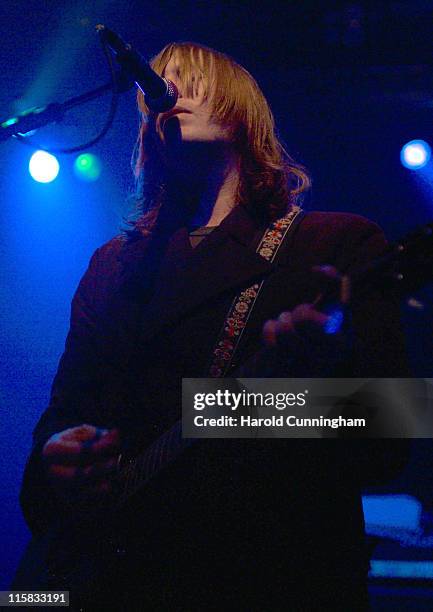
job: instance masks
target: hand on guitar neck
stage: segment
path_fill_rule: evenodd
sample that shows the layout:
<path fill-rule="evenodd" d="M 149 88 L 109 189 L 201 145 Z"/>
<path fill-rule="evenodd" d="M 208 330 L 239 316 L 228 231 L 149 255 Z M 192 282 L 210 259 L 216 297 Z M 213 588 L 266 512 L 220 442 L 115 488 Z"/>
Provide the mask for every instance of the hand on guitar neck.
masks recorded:
<path fill-rule="evenodd" d="M 284 377 L 290 375 L 294 377 L 326 376 L 331 372 L 337 362 L 343 358 L 349 347 L 350 330 L 349 326 L 348 305 L 350 297 L 349 277 L 341 276 L 334 266 L 326 266 L 313 267 L 313 272 L 317 275 L 321 288 L 313 303 L 300 304 L 291 311 L 282 312 L 277 319 L 267 320 L 263 328 L 263 336 L 265 350 L 253 357 L 253 370 L 247 364 L 240 375 L 245 377 L 252 376 L 255 370 L 262 377 L 271 376 Z"/>

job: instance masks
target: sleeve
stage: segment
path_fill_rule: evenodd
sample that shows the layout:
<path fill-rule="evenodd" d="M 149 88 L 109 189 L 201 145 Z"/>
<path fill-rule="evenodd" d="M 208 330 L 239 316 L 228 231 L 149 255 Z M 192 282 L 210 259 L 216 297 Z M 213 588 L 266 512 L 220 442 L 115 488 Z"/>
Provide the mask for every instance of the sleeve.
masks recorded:
<path fill-rule="evenodd" d="M 100 250 L 98 249 L 91 258 L 88 268 L 80 282 L 72 301 L 69 332 L 66 340 L 64 352 L 60 360 L 57 372 L 53 382 L 49 405 L 41 417 L 33 433 L 33 443 L 30 456 L 25 467 L 20 497 L 20 501 L 24 516 L 31 530 L 37 532 L 45 530 L 59 512 L 58 502 L 45 476 L 41 452 L 46 441 L 55 433 L 83 423 L 102 424 L 101 415 L 96 398 L 101 376 L 101 370 L 98 366 L 98 355 L 96 339 L 96 305 L 100 272 L 99 266 Z"/>
<path fill-rule="evenodd" d="M 401 320 L 400 298 L 397 294 L 376 286 L 370 290 L 364 291 L 361 298 L 352 301 L 352 348 L 350 357 L 343 366 L 342 376 L 362 377 L 411 378 Z M 396 477 L 407 463 L 412 441 L 400 439 L 372 439 L 366 440 L 354 439 L 350 441 L 341 441 L 345 444 L 344 454 L 348 460 L 347 466 L 353 476 L 362 486 L 382 484 Z M 345 241 L 335 266 L 341 271 L 349 273 L 358 266 L 367 264 L 382 255 L 388 244 L 382 230 L 375 224 L 360 217 L 355 220 L 354 227 L 347 229 Z"/>
<path fill-rule="evenodd" d="M 407 358 L 404 333 L 402 329 L 401 320 L 400 298 L 393 291 L 376 285 L 368 289 L 368 280 L 363 292 L 355 292 L 351 306 L 353 335 L 352 340 L 352 354 L 346 365 L 347 375 L 355 377 L 411 377 Z M 355 217 L 356 221 L 347 228 L 344 242 L 337 257 L 336 267 L 341 272 L 350 274 L 357 267 L 367 265 L 383 254 L 389 244 L 379 226 L 360 217 Z"/>

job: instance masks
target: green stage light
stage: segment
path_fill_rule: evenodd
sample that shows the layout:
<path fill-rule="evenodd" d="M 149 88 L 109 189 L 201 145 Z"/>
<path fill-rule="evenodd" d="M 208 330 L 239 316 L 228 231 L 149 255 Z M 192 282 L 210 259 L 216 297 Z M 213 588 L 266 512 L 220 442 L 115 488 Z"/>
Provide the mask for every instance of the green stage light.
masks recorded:
<path fill-rule="evenodd" d="M 77 176 L 81 179 L 87 181 L 94 181 L 98 179 L 100 175 L 101 171 L 101 163 L 98 157 L 94 155 L 89 153 L 85 153 L 78 156 L 74 164 L 74 169 Z"/>

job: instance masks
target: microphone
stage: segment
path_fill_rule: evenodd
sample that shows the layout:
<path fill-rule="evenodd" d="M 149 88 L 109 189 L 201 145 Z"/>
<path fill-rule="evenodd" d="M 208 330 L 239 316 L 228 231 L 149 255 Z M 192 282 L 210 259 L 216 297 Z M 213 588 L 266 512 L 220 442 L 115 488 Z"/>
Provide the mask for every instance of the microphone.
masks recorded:
<path fill-rule="evenodd" d="M 139 88 L 143 93 L 145 98 L 145 102 L 149 109 L 157 113 L 168 111 L 174 107 L 178 98 L 178 92 L 177 88 L 172 81 L 161 77 L 155 72 L 138 52 L 133 49 L 131 45 L 126 43 L 114 32 L 101 24 L 100 24 L 95 27 L 100 36 L 103 43 L 109 46 L 114 53 L 117 61 L 132 77 Z"/>

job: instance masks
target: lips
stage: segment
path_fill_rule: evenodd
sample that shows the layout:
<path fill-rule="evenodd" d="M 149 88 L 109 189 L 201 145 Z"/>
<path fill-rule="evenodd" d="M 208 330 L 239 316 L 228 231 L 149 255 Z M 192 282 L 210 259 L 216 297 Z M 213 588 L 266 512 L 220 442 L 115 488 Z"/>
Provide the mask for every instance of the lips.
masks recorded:
<path fill-rule="evenodd" d="M 170 111 L 161 116 L 160 123 L 163 130 L 164 126 L 167 121 L 173 117 L 181 113 L 186 113 L 191 114 L 191 111 L 187 110 L 188 109 L 181 108 L 177 107 L 179 108 L 174 108 Z"/>

